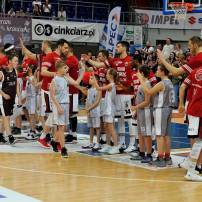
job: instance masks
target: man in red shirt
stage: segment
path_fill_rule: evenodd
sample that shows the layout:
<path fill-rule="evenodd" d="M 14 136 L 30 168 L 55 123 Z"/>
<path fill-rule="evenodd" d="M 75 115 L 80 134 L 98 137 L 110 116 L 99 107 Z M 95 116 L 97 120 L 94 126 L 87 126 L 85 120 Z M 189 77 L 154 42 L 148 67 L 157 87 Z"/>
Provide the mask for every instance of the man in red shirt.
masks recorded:
<path fill-rule="evenodd" d="M 70 134 L 66 136 L 66 142 L 77 142 L 77 122 L 78 106 L 78 102 L 79 98 L 78 96 L 79 92 L 78 89 L 71 85 L 69 86 L 70 100 L 69 118 L 70 126 Z M 69 43 L 68 42 L 68 46 L 69 48 L 66 57 L 66 63 L 69 68 L 69 70 L 68 72 L 70 77 L 71 77 L 75 80 L 79 79 L 78 78 L 79 68 L 79 62 L 77 58 L 73 53 L 73 48 L 71 44 Z"/>
<path fill-rule="evenodd" d="M 191 74 L 186 78 L 183 84 L 180 89 L 180 100 L 179 111 L 183 112 L 182 111 L 182 109 L 184 109 L 182 101 L 184 97 L 184 94 L 185 88 L 189 87 L 193 89 L 192 90 L 193 94 L 191 99 L 187 108 L 187 113 L 189 117 L 189 119 L 188 136 L 190 137 L 194 136 L 195 138 L 199 138 L 199 141 L 193 144 L 191 153 L 190 154 L 189 159 L 189 163 L 187 175 L 184 177 L 188 180 L 198 181 L 202 181 L 202 177 L 196 174 L 195 171 L 200 172 L 198 173 L 202 174 L 202 110 L 199 110 L 202 105 L 202 67 L 199 68 L 194 70 L 193 70 Z M 198 161 L 195 163 L 196 159 Z"/>
<path fill-rule="evenodd" d="M 43 146 L 47 142 L 46 135 L 49 131 L 50 127 L 52 127 L 52 118 L 50 98 L 49 89 L 50 84 L 53 78 L 56 74 L 56 72 L 55 65 L 56 61 L 61 60 L 61 58 L 62 56 L 67 54 L 68 50 L 68 43 L 66 40 L 62 39 L 61 39 L 57 41 L 57 49 L 54 51 L 50 53 L 46 54 L 45 58 L 44 56 L 43 58 L 41 71 L 41 75 L 43 76 L 41 89 L 42 97 L 42 105 L 45 105 L 46 107 L 46 112 L 49 113 L 48 119 L 46 121 L 44 129 L 42 134 L 38 142 Z"/>
<path fill-rule="evenodd" d="M 181 67 L 177 68 L 168 63 L 163 57 L 163 56 L 159 50 L 158 53 L 159 62 L 163 63 L 166 68 L 171 72 L 173 76 L 179 76 L 185 73 L 186 73 L 189 75 L 193 70 L 202 66 L 202 40 L 201 38 L 197 36 L 193 36 L 189 41 L 188 43 L 188 47 L 190 50 L 190 54 L 191 52 L 192 56 L 187 64 L 182 65 Z M 191 90 L 194 89 L 190 87 L 187 92 L 187 102 L 189 103 L 192 98 L 193 91 Z M 192 146 L 195 142 L 195 138 L 193 137 L 189 138 Z"/>
<path fill-rule="evenodd" d="M 37 78 L 39 85 L 38 103 L 37 103 L 40 110 L 39 119 L 39 125 L 40 126 L 36 127 L 38 131 L 42 131 L 43 129 L 44 128 L 44 134 L 43 132 L 38 141 L 44 148 L 48 148 L 50 147 L 47 143 L 47 141 L 42 141 L 45 140 L 45 136 L 47 140 L 50 140 L 50 135 L 48 134 L 49 128 L 47 132 L 46 129 L 45 130 L 44 126 L 45 124 L 45 119 L 46 113 L 45 115 L 46 108 L 46 104 L 42 105 L 41 86 L 42 81 L 41 70 L 43 58 L 48 54 L 52 52 L 51 45 L 52 45 L 51 42 L 46 40 L 42 42 L 41 50 L 41 54 L 37 54 L 33 53 L 26 48 L 24 44 L 22 39 L 20 37 L 20 44 L 22 49 L 22 53 L 29 59 L 27 60 L 37 61 L 38 71 Z"/>
<path fill-rule="evenodd" d="M 129 43 L 125 41 L 121 41 L 117 43 L 116 48 L 116 53 L 120 56 L 118 57 L 109 59 L 104 62 L 100 62 L 94 61 L 85 56 L 84 56 L 87 61 L 92 65 L 98 68 L 105 66 L 114 68 L 118 73 L 119 75 L 120 85 L 117 86 L 117 100 L 116 107 L 117 107 L 116 111 L 117 111 L 118 122 L 119 130 L 118 128 L 120 138 L 119 149 L 121 153 L 124 149 L 126 152 L 130 152 L 135 149 L 134 145 L 135 141 L 134 129 L 132 125 L 131 100 L 133 96 L 132 77 L 132 57 L 128 55 L 129 47 Z M 125 141 L 125 121 L 127 121 L 128 122 L 130 138 L 130 143 L 127 149 L 126 150 Z"/>

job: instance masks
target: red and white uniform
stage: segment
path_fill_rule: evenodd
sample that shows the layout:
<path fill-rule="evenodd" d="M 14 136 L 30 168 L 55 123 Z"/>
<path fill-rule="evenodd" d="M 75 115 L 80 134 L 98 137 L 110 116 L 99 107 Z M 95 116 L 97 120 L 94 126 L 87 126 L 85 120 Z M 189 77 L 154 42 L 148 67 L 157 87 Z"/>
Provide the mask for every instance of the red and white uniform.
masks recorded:
<path fill-rule="evenodd" d="M 131 107 L 131 100 L 133 95 L 132 80 L 132 64 L 131 66 L 132 61 L 132 57 L 131 56 L 127 56 L 124 58 L 115 58 L 108 60 L 105 61 L 105 65 L 108 67 L 110 67 L 114 68 L 117 72 L 119 76 L 119 80 L 121 84 L 125 87 L 127 87 L 123 90 L 121 90 L 117 91 L 116 108 L 116 115 L 119 116 L 123 116 L 128 118 L 132 118 Z"/>
<path fill-rule="evenodd" d="M 47 113 L 51 112 L 50 98 L 49 91 L 49 87 L 51 82 L 53 78 L 54 77 L 51 77 L 43 76 L 41 90 L 42 88 L 41 94 L 42 92 L 42 106 L 46 106 L 46 111 Z M 59 55 L 55 52 L 52 52 L 43 57 L 42 63 L 42 67 L 46 67 L 48 71 L 52 72 L 56 72 L 56 70 L 55 65 L 56 61 L 61 59 Z"/>
<path fill-rule="evenodd" d="M 187 109 L 187 113 L 189 117 L 189 122 L 188 135 L 191 136 L 197 136 L 200 134 L 202 139 L 202 110 L 200 110 L 202 105 L 202 67 L 199 68 L 194 70 L 193 70 L 191 74 L 184 80 L 184 83 L 188 86 L 189 86 L 193 93 L 190 101 L 189 102 Z"/>
<path fill-rule="evenodd" d="M 69 71 L 68 72 L 70 77 L 71 77 L 75 80 L 79 79 L 78 78 L 79 69 L 78 68 L 79 62 L 76 56 L 73 55 L 66 58 L 66 64 L 69 68 Z M 69 87 L 69 92 L 71 96 L 70 97 L 70 115 L 74 112 L 78 112 L 78 93 L 79 93 L 78 89 L 71 85 Z"/>
<path fill-rule="evenodd" d="M 193 70 L 202 66 L 202 52 L 199 53 L 195 56 L 191 57 L 188 63 L 183 65 L 182 67 L 187 74 L 191 74 L 191 73 Z M 192 88 L 189 88 L 187 92 L 187 101 L 189 102 L 192 98 L 192 93 L 193 95 Z"/>

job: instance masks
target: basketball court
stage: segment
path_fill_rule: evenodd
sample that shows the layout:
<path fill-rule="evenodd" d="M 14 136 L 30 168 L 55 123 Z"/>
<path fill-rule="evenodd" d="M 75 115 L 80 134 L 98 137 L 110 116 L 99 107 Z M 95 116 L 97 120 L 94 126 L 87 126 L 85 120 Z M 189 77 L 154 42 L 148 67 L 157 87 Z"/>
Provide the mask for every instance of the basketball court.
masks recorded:
<path fill-rule="evenodd" d="M 172 153 L 173 165 L 165 168 L 159 168 L 148 165 L 143 165 L 137 161 L 132 161 L 129 154 L 125 154 L 107 155 L 82 149 L 82 145 L 89 142 L 89 131 L 87 127 L 87 121 L 85 116 L 80 114 L 78 128 L 78 144 L 66 144 L 70 155 L 69 159 L 62 159 L 60 154 L 55 153 L 49 149 L 44 149 L 38 145 L 36 141 L 25 141 L 23 134 L 27 133 L 27 123 L 25 123 L 25 129 L 22 135 L 17 137 L 19 142 L 15 146 L 5 145 L 0 145 L 0 202 L 53 202 L 57 201 L 64 202 L 120 202 L 124 201 L 151 202 L 174 202 L 181 201 L 185 202 L 194 201 L 202 201 L 202 183 L 186 181 L 184 177 L 186 170 L 182 168 L 178 168 L 178 163 L 182 162 L 187 156 L 190 150 L 190 146 L 189 141 L 186 136 L 187 127 L 181 118 L 173 120 L 171 128 L 172 139 L 171 143 L 172 147 Z M 202 4 L 201 0 L 164 0 L 162 13 L 165 15 L 172 15 L 175 13 L 171 5 L 173 2 L 184 3 L 182 8 L 177 4 L 181 12 L 187 12 L 188 3 L 193 4 L 188 12 L 197 13 L 202 13 Z"/>

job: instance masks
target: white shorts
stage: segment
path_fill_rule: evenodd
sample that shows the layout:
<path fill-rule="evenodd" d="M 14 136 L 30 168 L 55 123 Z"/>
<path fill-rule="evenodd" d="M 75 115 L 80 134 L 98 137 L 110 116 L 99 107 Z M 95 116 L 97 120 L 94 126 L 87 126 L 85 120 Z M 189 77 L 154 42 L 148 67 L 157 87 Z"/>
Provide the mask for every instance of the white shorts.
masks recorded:
<path fill-rule="evenodd" d="M 109 115 L 103 115 L 103 122 L 106 123 L 113 123 L 114 121 L 114 117 L 113 117 Z"/>
<path fill-rule="evenodd" d="M 37 98 L 35 97 L 27 97 L 26 100 L 26 109 L 27 109 L 29 114 L 31 115 L 32 113 L 32 115 L 36 113 L 37 106 L 36 108 L 37 104 Z"/>
<path fill-rule="evenodd" d="M 49 127 L 53 127 L 54 123 L 53 125 L 53 117 L 54 117 L 53 113 L 49 113 L 48 116 L 47 121 L 46 119 L 45 125 Z"/>
<path fill-rule="evenodd" d="M 100 128 L 100 117 L 88 117 L 88 127 L 91 128 Z"/>
<path fill-rule="evenodd" d="M 125 118 L 132 118 L 131 103 L 132 95 L 127 95 L 117 94 L 116 97 L 116 116 L 121 116 Z"/>
<path fill-rule="evenodd" d="M 188 115 L 188 119 L 189 123 L 188 128 L 188 137 L 191 138 L 197 138 L 199 137 L 200 123 L 200 117 L 196 117 L 194 116 Z"/>
<path fill-rule="evenodd" d="M 63 125 L 61 126 L 65 125 L 64 126 L 68 125 L 69 119 L 69 104 L 60 104 L 60 105 L 62 108 L 64 112 L 62 115 L 58 114 L 57 108 L 53 105 L 53 124 L 56 125 Z"/>

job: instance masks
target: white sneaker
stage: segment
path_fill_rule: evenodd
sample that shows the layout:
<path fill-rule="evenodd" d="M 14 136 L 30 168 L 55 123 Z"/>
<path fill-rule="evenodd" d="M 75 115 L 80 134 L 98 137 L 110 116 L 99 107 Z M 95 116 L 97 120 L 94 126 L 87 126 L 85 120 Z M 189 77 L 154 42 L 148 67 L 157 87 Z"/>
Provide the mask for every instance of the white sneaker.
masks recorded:
<path fill-rule="evenodd" d="M 28 133 L 26 137 L 24 138 L 27 140 L 35 140 L 39 138 L 37 137 L 36 137 L 34 133 Z"/>
<path fill-rule="evenodd" d="M 101 145 L 98 143 L 96 143 L 94 147 L 92 149 L 93 151 L 97 151 L 101 149 Z"/>
<path fill-rule="evenodd" d="M 84 149 L 92 149 L 93 148 L 95 144 L 93 143 L 88 144 L 81 147 Z"/>
<path fill-rule="evenodd" d="M 180 164 L 179 162 L 178 166 L 179 168 L 183 168 L 187 170 L 188 170 L 189 166 L 189 158 L 184 159 Z"/>
<path fill-rule="evenodd" d="M 98 151 L 102 153 L 107 153 L 111 150 L 111 146 L 107 145 L 105 146 L 100 150 Z"/>
<path fill-rule="evenodd" d="M 128 153 L 132 152 L 136 150 L 136 147 L 133 145 L 129 145 L 127 149 L 123 151 L 127 153 Z"/>
<path fill-rule="evenodd" d="M 186 180 L 193 181 L 202 182 L 202 176 L 199 175 L 199 174 L 188 171 L 187 172 L 186 176 L 184 176 Z"/>
<path fill-rule="evenodd" d="M 115 147 L 111 147 L 111 148 L 108 152 L 108 154 L 112 155 L 115 154 L 119 154 L 120 153 L 119 148 L 118 146 L 113 146 Z"/>
<path fill-rule="evenodd" d="M 131 157 L 135 157 L 139 156 L 139 152 L 133 152 L 129 154 Z"/>

